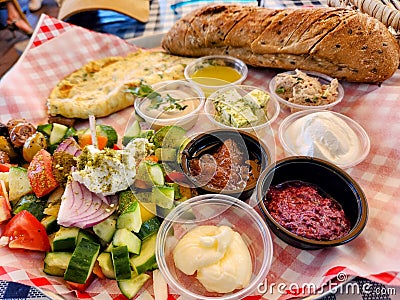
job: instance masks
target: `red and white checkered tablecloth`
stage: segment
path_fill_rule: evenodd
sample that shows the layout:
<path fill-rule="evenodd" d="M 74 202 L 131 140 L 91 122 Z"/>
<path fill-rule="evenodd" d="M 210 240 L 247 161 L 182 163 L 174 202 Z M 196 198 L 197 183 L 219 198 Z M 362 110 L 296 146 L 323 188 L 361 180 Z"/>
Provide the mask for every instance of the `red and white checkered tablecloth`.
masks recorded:
<path fill-rule="evenodd" d="M 270 272 L 265 282 L 267 293 L 263 296 L 256 293 L 252 299 L 273 299 L 289 297 L 288 291 L 292 286 L 300 287 L 304 284 L 312 284 L 319 286 L 334 278 L 342 280 L 353 275 L 359 275 L 382 283 L 400 286 L 400 257 L 398 249 L 400 242 L 400 206 L 397 201 L 400 190 L 400 115 L 399 111 L 400 95 L 400 70 L 394 76 L 380 86 L 364 84 L 353 84 L 344 82 L 345 96 L 343 101 L 333 109 L 352 118 L 364 127 L 371 140 L 371 150 L 365 161 L 347 171 L 362 187 L 367 197 L 369 205 L 369 220 L 363 233 L 353 241 L 345 245 L 330 249 L 311 251 L 300 250 L 290 246 L 273 236 L 274 248 L 274 257 Z M 47 16 L 42 16 L 39 26 L 36 30 L 29 49 L 15 66 L 0 82 L 0 122 L 6 122 L 13 117 L 23 117 L 37 124 L 46 121 L 46 97 L 59 80 L 89 60 L 115 55 L 124 55 L 131 51 L 135 51 L 136 47 L 110 35 L 105 35 L 67 24 Z M 7 248 L 0 248 L 0 280 L 9 280 L 36 286 L 66 295 L 73 295 L 60 278 L 47 276 L 42 271 L 44 254 L 25 251 L 11 251 Z M 108 299 L 123 298 L 114 280 L 95 280 L 86 293 L 79 294 L 79 298 Z M 245 84 L 267 88 L 269 81 L 275 74 L 273 70 L 251 68 Z M 101 122 L 114 125 L 122 133 L 133 109 L 129 108 L 101 120 Z M 288 112 L 282 111 L 272 127 L 276 134 L 279 125 Z M 278 141 L 275 137 L 276 159 L 283 158 L 284 154 Z M 145 287 L 151 292 L 151 281 Z M 198 124 L 197 130 L 203 130 Z"/>

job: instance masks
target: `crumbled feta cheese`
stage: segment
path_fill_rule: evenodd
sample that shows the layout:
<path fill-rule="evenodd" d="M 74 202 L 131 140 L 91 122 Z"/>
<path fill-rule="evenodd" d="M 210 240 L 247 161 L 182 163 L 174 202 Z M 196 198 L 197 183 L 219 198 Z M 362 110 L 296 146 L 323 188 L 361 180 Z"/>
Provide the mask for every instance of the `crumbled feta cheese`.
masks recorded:
<path fill-rule="evenodd" d="M 77 159 L 77 171 L 72 172 L 73 179 L 83 184 L 91 191 L 95 193 L 101 193 L 105 195 L 112 195 L 119 191 L 127 189 L 131 185 L 133 184 L 136 173 L 136 160 L 130 151 L 109 149 L 99 150 L 91 145 L 84 148 L 81 155 Z"/>

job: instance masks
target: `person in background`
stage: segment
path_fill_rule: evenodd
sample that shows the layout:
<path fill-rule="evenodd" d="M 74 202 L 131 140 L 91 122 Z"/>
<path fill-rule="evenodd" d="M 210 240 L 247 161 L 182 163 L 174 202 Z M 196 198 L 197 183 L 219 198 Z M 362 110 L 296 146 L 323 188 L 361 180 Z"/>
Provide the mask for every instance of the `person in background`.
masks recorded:
<path fill-rule="evenodd" d="M 42 6 L 42 4 L 43 0 L 29 0 L 28 6 L 30 11 L 33 12 L 39 10 Z"/>
<path fill-rule="evenodd" d="M 2 1 L 0 0 L 0 4 L 4 4 L 7 10 L 8 15 L 7 18 L 6 25 L 1 25 L 1 29 L 7 29 L 11 31 L 14 35 L 15 37 L 15 31 L 19 30 L 20 31 L 25 34 L 29 36 L 32 34 L 33 30 L 31 26 L 27 20 L 25 15 L 22 11 L 17 0 L 6 1 Z"/>

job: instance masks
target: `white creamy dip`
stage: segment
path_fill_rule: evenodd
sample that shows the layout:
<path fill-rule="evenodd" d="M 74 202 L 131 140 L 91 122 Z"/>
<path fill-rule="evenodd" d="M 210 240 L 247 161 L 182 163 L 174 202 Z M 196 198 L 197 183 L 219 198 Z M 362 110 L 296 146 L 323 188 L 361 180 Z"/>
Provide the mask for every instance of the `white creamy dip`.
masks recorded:
<path fill-rule="evenodd" d="M 342 165 L 349 163 L 357 158 L 360 154 L 360 142 L 358 137 L 351 127 L 343 120 L 330 112 L 315 112 L 301 118 L 289 125 L 285 134 L 290 147 L 299 155 L 303 155 L 315 157 L 327 160 L 333 163 Z"/>
<path fill-rule="evenodd" d="M 234 231 L 230 227 L 224 226 L 208 226 L 199 226 L 186 233 L 176 246 L 173 252 L 174 261 L 177 268 L 187 275 L 192 275 L 197 272 L 196 277 L 205 288 L 211 292 L 226 293 L 248 286 L 252 273 L 252 263 L 249 251 L 240 234 Z"/>

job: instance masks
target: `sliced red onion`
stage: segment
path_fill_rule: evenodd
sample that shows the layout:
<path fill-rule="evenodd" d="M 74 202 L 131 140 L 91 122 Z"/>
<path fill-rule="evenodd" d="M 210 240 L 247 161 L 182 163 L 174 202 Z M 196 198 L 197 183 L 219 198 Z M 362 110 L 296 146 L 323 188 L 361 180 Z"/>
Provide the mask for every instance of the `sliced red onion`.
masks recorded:
<path fill-rule="evenodd" d="M 118 201 L 118 197 L 114 195 L 110 196 L 106 196 L 94 193 L 89 190 L 81 183 L 72 180 L 67 183 L 63 196 L 57 220 L 59 225 L 67 227 L 75 226 L 83 229 L 86 228 L 91 227 L 101 222 L 110 216 L 114 212 L 117 207 Z"/>
<path fill-rule="evenodd" d="M 76 157 L 80 155 L 82 151 L 80 146 L 79 145 L 73 137 L 69 137 L 60 143 L 60 144 L 55 151 L 56 152 L 65 152 L 70 154 Z"/>

